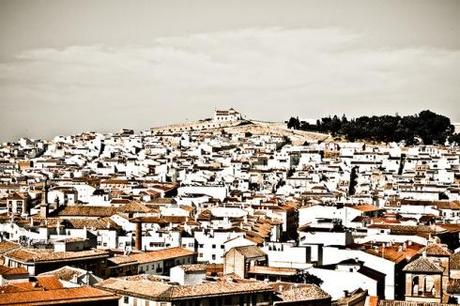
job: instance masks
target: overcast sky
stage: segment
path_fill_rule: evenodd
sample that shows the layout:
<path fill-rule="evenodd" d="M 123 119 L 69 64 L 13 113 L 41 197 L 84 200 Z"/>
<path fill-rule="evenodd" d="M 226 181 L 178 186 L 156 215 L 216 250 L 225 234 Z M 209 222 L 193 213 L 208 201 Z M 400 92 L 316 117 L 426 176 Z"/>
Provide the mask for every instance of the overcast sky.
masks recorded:
<path fill-rule="evenodd" d="M 411 114 L 427 109 L 447 115 L 454 121 L 460 121 L 460 1 L 424 0 L 302 1 L 238 1 L 222 0 L 184 1 L 50 0 L 44 1 L 0 0 L 0 141 L 14 140 L 20 137 L 49 137 L 92 130 L 104 132 L 128 128 L 141 129 L 164 124 L 210 117 L 215 108 L 235 107 L 251 118 L 282 121 L 293 115 L 305 118 L 344 113 L 350 116 L 380 114 Z"/>

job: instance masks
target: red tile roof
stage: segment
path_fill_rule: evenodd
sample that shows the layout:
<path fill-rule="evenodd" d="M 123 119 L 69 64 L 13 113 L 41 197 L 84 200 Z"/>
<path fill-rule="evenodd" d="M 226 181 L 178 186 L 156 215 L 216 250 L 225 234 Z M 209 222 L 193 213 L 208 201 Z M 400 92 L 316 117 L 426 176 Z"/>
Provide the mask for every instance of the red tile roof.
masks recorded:
<path fill-rule="evenodd" d="M 0 297 L 0 305 L 7 305 L 11 306 L 20 305 L 47 305 L 61 303 L 65 303 L 69 304 L 79 302 L 100 301 L 102 306 L 104 301 L 117 300 L 120 298 L 112 293 L 107 292 L 100 289 L 89 287 L 77 287 L 75 288 L 64 288 L 53 290 L 36 290 L 25 292 L 2 293 Z"/>

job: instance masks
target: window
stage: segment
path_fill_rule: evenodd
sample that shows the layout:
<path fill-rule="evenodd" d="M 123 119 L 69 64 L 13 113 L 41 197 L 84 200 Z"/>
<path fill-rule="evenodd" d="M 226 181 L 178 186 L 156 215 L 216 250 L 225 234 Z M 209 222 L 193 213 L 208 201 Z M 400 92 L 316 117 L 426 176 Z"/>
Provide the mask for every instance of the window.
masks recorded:
<path fill-rule="evenodd" d="M 199 248 L 203 248 L 205 246 L 203 244 L 199 244 Z"/>
<path fill-rule="evenodd" d="M 216 245 L 214 244 L 212 244 L 212 248 L 215 249 L 216 247 Z"/>
<path fill-rule="evenodd" d="M 221 249 L 224 249 L 224 245 L 221 245 Z"/>
<path fill-rule="evenodd" d="M 126 305 L 127 304 L 129 303 L 129 296 L 124 296 L 123 301 Z"/>
<path fill-rule="evenodd" d="M 216 259 L 216 255 L 214 254 L 212 254 L 212 260 L 215 260 Z"/>

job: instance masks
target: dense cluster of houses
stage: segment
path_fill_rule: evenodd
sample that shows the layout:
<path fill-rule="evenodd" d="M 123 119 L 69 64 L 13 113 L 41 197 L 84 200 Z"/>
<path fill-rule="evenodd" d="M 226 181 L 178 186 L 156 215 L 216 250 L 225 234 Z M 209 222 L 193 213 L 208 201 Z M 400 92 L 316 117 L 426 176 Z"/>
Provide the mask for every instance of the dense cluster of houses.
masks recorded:
<path fill-rule="evenodd" d="M 191 124 L 138 132 L 124 129 L 117 133 L 105 134 L 91 132 L 45 140 L 22 139 L 0 146 L 0 305 L 43 305 L 56 304 L 79 305 L 134 305 L 138 306 L 277 305 L 337 306 L 354 305 L 451 305 L 460 301 L 460 148 L 444 146 L 405 146 L 304 139 L 303 143 L 291 142 L 292 130 L 259 126 L 235 110 L 216 111 L 214 118 Z"/>

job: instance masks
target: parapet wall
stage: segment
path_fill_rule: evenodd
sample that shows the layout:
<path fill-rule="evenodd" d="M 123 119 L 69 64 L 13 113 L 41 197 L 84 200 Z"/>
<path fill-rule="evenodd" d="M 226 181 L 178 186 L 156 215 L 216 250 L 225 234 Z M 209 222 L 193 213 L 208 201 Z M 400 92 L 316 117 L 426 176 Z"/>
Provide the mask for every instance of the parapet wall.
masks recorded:
<path fill-rule="evenodd" d="M 151 128 L 150 130 L 152 134 L 158 134 L 177 133 L 191 131 L 197 131 L 211 129 L 215 129 L 233 127 L 241 124 L 244 120 L 228 121 L 223 121 L 219 122 L 211 120 L 207 121 L 198 121 L 189 123 L 169 125 L 160 127 Z"/>

